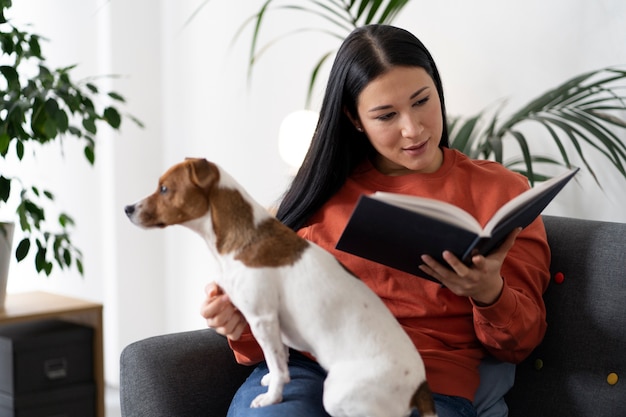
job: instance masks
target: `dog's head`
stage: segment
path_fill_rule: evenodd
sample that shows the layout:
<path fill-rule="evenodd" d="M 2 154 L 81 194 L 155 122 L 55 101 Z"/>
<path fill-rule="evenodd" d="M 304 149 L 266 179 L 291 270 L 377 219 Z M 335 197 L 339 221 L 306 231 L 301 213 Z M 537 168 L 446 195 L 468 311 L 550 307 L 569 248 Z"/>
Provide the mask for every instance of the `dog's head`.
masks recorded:
<path fill-rule="evenodd" d="M 203 217 L 209 212 L 209 201 L 211 192 L 219 181 L 220 175 L 218 167 L 205 159 L 193 158 L 187 158 L 185 161 L 173 166 L 160 177 L 157 189 L 153 194 L 134 204 L 125 207 L 126 214 L 134 224 L 146 228 L 158 227 L 162 228 L 171 225 L 180 224 Z"/>

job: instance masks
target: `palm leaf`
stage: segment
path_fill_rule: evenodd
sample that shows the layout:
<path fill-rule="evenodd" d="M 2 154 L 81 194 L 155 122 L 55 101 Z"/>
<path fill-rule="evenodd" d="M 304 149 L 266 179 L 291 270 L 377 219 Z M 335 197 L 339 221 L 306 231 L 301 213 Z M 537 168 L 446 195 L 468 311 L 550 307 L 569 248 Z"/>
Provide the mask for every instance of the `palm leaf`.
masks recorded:
<path fill-rule="evenodd" d="M 259 10 L 259 11 L 245 21 L 237 32 L 237 37 L 249 24 L 255 24 L 250 44 L 248 76 L 249 79 L 254 67 L 261 55 L 280 40 L 306 31 L 317 31 L 338 39 L 340 43 L 353 29 L 363 24 L 382 23 L 390 23 L 405 6 L 409 0 L 366 0 L 345 2 L 333 1 L 311 0 L 304 6 L 302 2 L 295 4 L 280 4 L 270 8 L 271 0 L 267 0 Z M 285 10 L 312 15 L 330 24 L 336 30 L 312 29 L 290 31 L 274 39 L 259 47 L 259 38 L 263 21 L 268 12 L 278 10 Z M 308 108 L 310 104 L 311 96 L 322 67 L 336 50 L 325 53 L 317 62 L 311 74 L 308 86 L 306 104 Z"/>
<path fill-rule="evenodd" d="M 322 66 L 334 52 L 332 50 L 321 57 L 311 73 L 309 85 L 307 90 L 306 107 L 310 107 L 311 102 L 314 88 L 315 82 L 319 73 L 319 71 Z"/>
<path fill-rule="evenodd" d="M 377 22 L 384 24 L 391 23 L 408 2 L 409 0 L 395 0 L 390 1 Z"/>
<path fill-rule="evenodd" d="M 532 176 L 528 171 L 521 168 L 516 168 L 520 165 L 525 165 L 526 163 L 523 157 L 516 157 L 506 161 L 505 166 L 513 171 L 517 172 L 529 178 Z M 532 163 L 543 164 L 562 165 L 559 161 L 549 156 L 541 155 L 532 155 L 531 158 Z M 534 181 L 544 181 L 550 178 L 550 176 L 546 174 L 542 174 L 534 170 L 532 174 Z"/>
<path fill-rule="evenodd" d="M 543 120 L 548 123 L 551 123 L 555 126 L 561 129 L 574 147 L 576 151 L 578 156 L 581 160 L 596 182 L 599 184 L 597 177 L 591 166 L 587 160 L 583 151 L 583 149 L 578 139 L 580 136 L 583 140 L 587 139 L 576 129 L 570 125 L 558 119 L 547 117 L 542 117 L 542 121 Z M 592 142 L 589 144 L 592 146 L 597 146 Z"/>
<path fill-rule="evenodd" d="M 602 120 L 605 122 L 619 127 L 626 128 L 626 121 L 619 118 L 610 114 L 598 111 L 599 109 L 608 110 L 622 110 L 624 107 L 621 108 L 613 106 L 614 107 L 604 107 L 602 108 L 598 107 L 591 109 L 585 109 L 584 111 L 589 113 L 589 114 Z M 626 144 L 623 145 L 626 147 Z"/>
<path fill-rule="evenodd" d="M 529 148 L 528 143 L 524 135 L 520 132 L 516 130 L 512 130 L 510 133 L 516 140 L 522 153 L 523 160 L 525 164 L 526 168 L 527 176 L 533 186 L 535 180 L 532 159 Z"/>
<path fill-rule="evenodd" d="M 266 0 L 257 12 L 245 19 L 236 31 L 233 42 L 237 42 L 244 30 L 253 25 L 249 48 L 247 77 L 250 82 L 254 67 L 265 52 L 281 40 L 294 35 L 306 32 L 316 31 L 335 38 L 340 42 L 354 29 L 360 25 L 378 23 L 390 24 L 400 11 L 408 4 L 409 0 L 351 0 L 347 1 L 335 0 L 282 1 Z M 267 14 L 275 12 L 280 10 L 309 15 L 329 24 L 333 29 L 313 28 L 292 30 L 272 39 L 260 46 L 260 36 Z M 317 62 L 311 74 L 307 92 L 306 107 L 310 105 L 311 95 L 323 65 L 336 50 L 325 53 Z M 205 7 L 210 0 L 204 0 L 194 11 L 185 24 L 189 24 Z"/>
<path fill-rule="evenodd" d="M 263 19 L 268 8 L 272 0 L 267 0 L 263 5 L 259 11 L 255 16 L 254 23 L 254 27 L 249 53 L 249 60 L 248 79 L 250 79 L 252 70 L 254 63 L 254 57 L 256 54 L 257 45 L 259 32 L 262 24 Z"/>
<path fill-rule="evenodd" d="M 563 144 L 557 131 L 553 128 L 551 124 L 539 118 L 534 119 L 535 120 L 543 125 L 543 126 L 548 132 L 550 136 L 555 143 L 559 151 L 561 157 L 566 167 L 570 168 L 571 166 L 570 159 L 564 145 Z M 543 162 L 551 163 L 555 162 L 548 162 L 547 160 Z M 553 159 L 549 158 L 553 161 Z"/>
<path fill-rule="evenodd" d="M 341 25 L 342 28 L 348 28 L 352 26 L 352 22 L 349 20 L 348 16 L 345 12 L 346 8 L 343 4 L 332 2 L 334 1 L 326 2 L 319 0 L 312 0 L 311 2 L 313 3 L 321 9 L 325 10 L 332 15 L 341 20 L 342 20 L 345 25 Z M 312 13 L 319 14 L 313 9 L 306 9 Z M 328 18 L 329 22 L 331 19 L 331 15 Z"/>
<path fill-rule="evenodd" d="M 476 129 L 478 122 L 482 115 L 480 114 L 476 116 L 465 121 L 462 125 L 458 130 L 454 130 L 455 126 L 454 125 L 450 126 L 449 131 L 455 131 L 455 134 L 451 137 L 454 143 L 450 145 L 464 153 L 469 154 L 471 150 Z"/>
<path fill-rule="evenodd" d="M 617 168 L 626 176 L 622 165 L 620 159 L 626 157 L 619 149 L 607 134 L 600 129 L 599 129 L 590 121 L 578 115 L 564 113 L 563 116 L 572 125 L 577 125 L 592 135 L 591 137 L 595 138 L 597 141 L 591 141 L 589 136 L 581 132 L 581 136 L 594 147 L 602 152 L 613 164 Z"/>
<path fill-rule="evenodd" d="M 626 96 L 625 92 L 626 71 L 612 68 L 605 68 L 578 75 L 537 97 L 497 125 L 495 118 L 489 123 L 492 127 L 473 138 L 473 148 L 478 150 L 483 158 L 493 158 L 500 163 L 506 138 L 513 138 L 518 145 L 522 158 L 515 161 L 517 165 L 523 164 L 525 173 L 531 182 L 541 180 L 542 175 L 535 175 L 534 163 L 573 165 L 564 140 L 572 145 L 574 152 L 591 174 L 598 185 L 599 181 L 588 159 L 587 148 L 593 148 L 626 179 L 626 121 L 623 117 L 626 106 Z M 540 138 L 529 139 L 523 132 L 523 124 L 527 122 L 537 123 L 545 129 L 547 138 L 556 144 L 562 162 L 546 158 L 538 159 L 533 156 L 532 147 Z"/>
<path fill-rule="evenodd" d="M 202 10 L 209 2 L 211 0 L 205 0 L 199 5 L 184 23 L 184 27 L 188 26 L 197 16 Z"/>
<path fill-rule="evenodd" d="M 549 108 L 562 101 L 567 91 L 573 88 L 586 80 L 594 74 L 590 73 L 586 73 L 566 82 L 560 86 L 543 94 L 530 102 L 524 107 L 510 117 L 508 121 L 503 124 L 500 129 L 499 134 L 500 135 L 517 123 L 527 119 L 530 114 L 537 113 L 547 108 Z"/>
<path fill-rule="evenodd" d="M 373 22 L 376 14 L 378 10 L 382 4 L 383 0 L 372 0 L 374 1 L 363 0 L 360 4 L 366 6 L 363 8 L 359 7 L 359 11 L 362 12 L 369 8 L 369 10 L 364 23 L 369 24 Z"/>

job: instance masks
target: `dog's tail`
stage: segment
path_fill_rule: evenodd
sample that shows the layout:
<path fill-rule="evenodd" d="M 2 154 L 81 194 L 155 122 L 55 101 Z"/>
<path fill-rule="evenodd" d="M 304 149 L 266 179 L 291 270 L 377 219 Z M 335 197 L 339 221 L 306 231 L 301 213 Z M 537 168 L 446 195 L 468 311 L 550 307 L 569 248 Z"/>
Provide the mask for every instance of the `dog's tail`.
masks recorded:
<path fill-rule="evenodd" d="M 432 393 L 427 382 L 423 381 L 417 389 L 411 399 L 411 404 L 410 402 L 411 409 L 416 408 L 419 412 L 420 417 L 437 417 Z"/>

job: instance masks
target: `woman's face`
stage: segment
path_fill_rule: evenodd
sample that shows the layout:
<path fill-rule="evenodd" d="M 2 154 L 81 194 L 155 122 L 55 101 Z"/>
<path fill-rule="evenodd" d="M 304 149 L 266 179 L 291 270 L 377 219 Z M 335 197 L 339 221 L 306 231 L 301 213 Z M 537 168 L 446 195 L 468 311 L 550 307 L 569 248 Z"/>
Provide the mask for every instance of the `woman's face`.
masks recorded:
<path fill-rule="evenodd" d="M 437 171 L 443 161 L 443 153 L 439 146 L 443 128 L 440 99 L 435 85 L 429 74 L 422 67 L 395 67 L 368 83 L 357 98 L 357 105 L 358 120 L 351 119 L 358 129 L 362 129 L 377 152 L 373 162 L 374 166 L 381 172 L 388 175 L 401 175 L 413 172 L 431 173 Z"/>

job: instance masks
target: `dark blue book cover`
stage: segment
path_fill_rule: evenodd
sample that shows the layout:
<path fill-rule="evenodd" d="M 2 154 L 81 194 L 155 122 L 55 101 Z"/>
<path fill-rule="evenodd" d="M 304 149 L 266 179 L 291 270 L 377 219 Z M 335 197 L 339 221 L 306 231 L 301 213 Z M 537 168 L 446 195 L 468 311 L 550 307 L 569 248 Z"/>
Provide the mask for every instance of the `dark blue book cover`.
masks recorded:
<path fill-rule="evenodd" d="M 337 249 L 434 281 L 437 281 L 420 270 L 421 255 L 429 255 L 444 265 L 442 254 L 444 250 L 450 251 L 469 265 L 472 255 L 478 253 L 486 255 L 499 246 L 514 229 L 527 226 L 535 220 L 552 200 L 578 171 L 576 168 L 530 189 L 511 200 L 495 213 L 493 218 L 483 228 L 466 212 L 445 202 L 417 197 L 385 193 L 376 193 L 371 196 L 361 196 L 336 246 Z"/>

